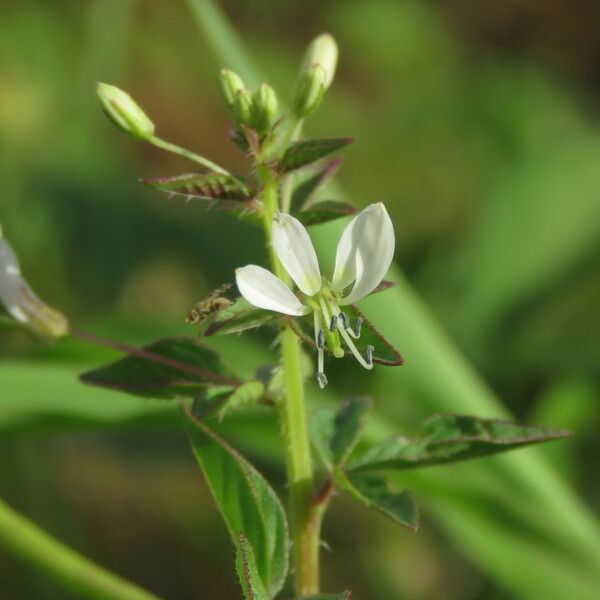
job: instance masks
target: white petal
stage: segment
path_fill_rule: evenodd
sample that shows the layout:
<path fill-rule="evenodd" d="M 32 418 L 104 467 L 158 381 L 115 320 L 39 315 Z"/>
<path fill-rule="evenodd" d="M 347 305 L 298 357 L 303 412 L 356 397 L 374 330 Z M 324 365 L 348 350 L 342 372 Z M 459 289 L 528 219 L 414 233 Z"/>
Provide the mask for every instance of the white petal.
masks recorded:
<path fill-rule="evenodd" d="M 28 318 L 21 308 L 22 293 L 22 289 L 24 282 L 21 276 L 18 260 L 10 245 L 5 240 L 0 238 L 0 301 L 13 318 L 21 322 L 27 322 Z"/>
<path fill-rule="evenodd" d="M 249 265 L 236 269 L 236 281 L 239 291 L 246 300 L 257 307 L 295 316 L 307 314 L 311 310 L 302 304 L 290 289 L 278 278 L 266 269 L 255 265 Z"/>
<path fill-rule="evenodd" d="M 395 239 L 393 225 L 383 203 L 377 203 L 367 207 L 351 222 L 344 232 L 340 241 L 336 258 L 336 270 L 334 274 L 333 283 L 338 289 L 342 289 L 355 279 L 355 284 L 349 295 L 342 300 L 341 304 L 350 304 L 356 302 L 370 293 L 377 287 L 387 272 L 392 261 L 395 248 Z"/>
<path fill-rule="evenodd" d="M 310 297 L 315 294 L 321 289 L 321 277 L 316 253 L 305 227 L 295 218 L 285 213 L 276 213 L 273 220 L 272 229 L 272 240 L 273 246 L 281 262 L 300 290 Z"/>

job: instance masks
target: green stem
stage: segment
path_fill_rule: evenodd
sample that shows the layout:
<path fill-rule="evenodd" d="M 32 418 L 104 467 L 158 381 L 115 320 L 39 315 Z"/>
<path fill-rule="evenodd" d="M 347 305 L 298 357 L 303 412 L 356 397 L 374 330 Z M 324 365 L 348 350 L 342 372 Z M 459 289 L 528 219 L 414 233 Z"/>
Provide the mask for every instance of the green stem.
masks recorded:
<path fill-rule="evenodd" d="M 66 588 L 81 597 L 97 600 L 159 600 L 159 598 L 101 567 L 55 539 L 0 500 L 0 544 L 15 556 L 43 572 Z"/>
<path fill-rule="evenodd" d="M 295 587 L 297 597 L 314 594 L 319 591 L 319 530 L 312 517 L 314 500 L 313 475 L 304 394 L 304 386 L 301 371 L 301 349 L 299 339 L 286 324 L 280 335 L 280 339 L 286 394 L 280 405 L 285 449 L 289 492 L 289 515 L 295 567 Z M 271 240 L 271 226 L 273 214 L 278 208 L 277 183 L 266 168 L 259 166 L 258 172 L 264 184 L 263 199 L 264 208 L 263 221 L 273 269 L 276 275 L 287 282 L 289 278 L 272 247 Z"/>
<path fill-rule="evenodd" d="M 210 160 L 193 152 L 166 141 L 156 136 L 154 136 L 148 140 L 152 144 L 157 147 L 184 157 L 203 166 L 212 171 L 226 175 L 231 175 L 231 173 L 222 167 Z"/>

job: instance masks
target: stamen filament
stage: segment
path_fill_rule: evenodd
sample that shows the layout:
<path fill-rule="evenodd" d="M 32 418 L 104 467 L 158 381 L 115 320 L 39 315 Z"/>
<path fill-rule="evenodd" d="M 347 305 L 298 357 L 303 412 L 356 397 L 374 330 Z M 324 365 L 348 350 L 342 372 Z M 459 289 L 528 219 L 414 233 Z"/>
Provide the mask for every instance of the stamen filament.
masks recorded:
<path fill-rule="evenodd" d="M 316 341 L 318 358 L 318 368 L 316 377 L 320 387 L 322 390 L 327 384 L 327 379 L 324 373 L 324 352 L 325 332 L 321 329 L 319 316 L 316 310 L 313 313 L 314 319 L 315 341 Z"/>
<path fill-rule="evenodd" d="M 369 370 L 373 368 L 373 363 L 368 363 L 358 350 L 354 344 L 347 330 L 343 326 L 341 320 L 338 320 L 338 329 L 347 345 L 357 360 L 364 368 Z M 339 312 L 339 308 L 332 302 L 329 303 L 333 313 L 337 308 L 337 312 Z"/>

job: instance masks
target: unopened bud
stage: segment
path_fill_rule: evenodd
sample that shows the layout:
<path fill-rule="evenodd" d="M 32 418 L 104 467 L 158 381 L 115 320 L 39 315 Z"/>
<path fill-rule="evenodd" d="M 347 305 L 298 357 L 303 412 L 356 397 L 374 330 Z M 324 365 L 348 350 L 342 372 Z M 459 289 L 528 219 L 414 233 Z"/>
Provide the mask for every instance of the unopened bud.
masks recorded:
<path fill-rule="evenodd" d="M 153 123 L 137 103 L 124 91 L 114 86 L 103 83 L 97 83 L 97 94 L 102 104 L 104 111 L 114 124 L 127 134 L 139 139 L 148 139 L 154 136 L 155 127 Z"/>
<path fill-rule="evenodd" d="M 245 88 L 243 81 L 236 73 L 228 69 L 222 69 L 220 75 L 220 85 L 225 102 L 228 108 L 231 109 L 235 106 L 237 93 Z"/>
<path fill-rule="evenodd" d="M 301 73 L 294 96 L 293 105 L 294 114 L 299 118 L 304 118 L 314 111 L 319 106 L 326 88 L 325 84 L 326 76 L 324 69 L 320 65 L 316 64 L 307 68 Z"/>
<path fill-rule="evenodd" d="M 233 113 L 236 120 L 239 124 L 247 125 L 251 123 L 253 115 L 253 102 L 252 95 L 247 89 L 241 89 L 236 93 L 235 100 L 233 107 Z"/>
<path fill-rule="evenodd" d="M 26 326 L 39 335 L 54 338 L 66 335 L 69 329 L 69 324 L 64 315 L 48 306 L 36 296 L 28 284 L 22 277 L 18 260 L 14 251 L 8 242 L 2 238 L 0 229 L 0 302 L 14 319 Z"/>
<path fill-rule="evenodd" d="M 308 46 L 303 58 L 300 69 L 301 73 L 306 69 L 318 63 L 323 69 L 325 74 L 324 87 L 326 90 L 331 84 L 335 74 L 338 57 L 338 49 L 336 41 L 330 33 L 323 33 L 315 38 Z"/>
<path fill-rule="evenodd" d="M 275 92 L 272 87 L 263 82 L 256 91 L 253 97 L 253 103 L 254 113 L 253 124 L 259 133 L 263 133 L 267 131 L 277 115 L 278 101 Z"/>

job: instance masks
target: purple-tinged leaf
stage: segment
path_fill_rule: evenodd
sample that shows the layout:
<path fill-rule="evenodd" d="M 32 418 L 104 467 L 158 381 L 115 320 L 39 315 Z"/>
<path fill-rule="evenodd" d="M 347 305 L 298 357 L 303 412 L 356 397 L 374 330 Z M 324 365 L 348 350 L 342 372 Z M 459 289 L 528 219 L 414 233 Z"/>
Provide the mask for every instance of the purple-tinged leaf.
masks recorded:
<path fill-rule="evenodd" d="M 353 138 L 348 137 L 336 138 L 309 140 L 295 142 L 288 147 L 281 160 L 278 165 L 278 171 L 283 174 L 293 171 L 315 162 L 353 142 Z"/>
<path fill-rule="evenodd" d="M 203 345 L 197 339 L 182 337 L 173 337 L 159 340 L 143 348 L 135 348 L 116 343 L 114 347 L 127 353 L 126 357 L 96 369 L 88 371 L 79 377 L 83 382 L 92 385 L 109 388 L 144 397 L 169 399 L 185 397 L 193 397 L 208 386 L 219 385 L 231 386 L 233 390 L 241 384 L 224 366 L 218 354 Z"/>
<path fill-rule="evenodd" d="M 322 167 L 316 172 L 297 184 L 292 192 L 291 207 L 293 212 L 307 208 L 317 200 L 317 195 L 331 179 L 343 162 L 343 159 L 339 158 L 331 161 Z"/>
<path fill-rule="evenodd" d="M 338 201 L 324 201 L 313 203 L 308 207 L 297 212 L 293 215 L 297 218 L 306 226 L 314 225 L 328 222 L 340 218 L 352 215 L 356 212 L 356 208 L 349 203 Z"/>
<path fill-rule="evenodd" d="M 260 209 L 260 203 L 255 200 L 251 191 L 244 182 L 238 178 L 218 173 L 189 173 L 180 175 L 146 180 L 140 180 L 143 184 L 163 192 L 185 196 L 188 199 L 199 199 L 214 202 L 216 207 L 221 210 L 233 210 L 250 212 L 255 212 Z"/>
<path fill-rule="evenodd" d="M 336 480 L 340 486 L 351 494 L 354 498 L 370 507 L 375 508 L 396 522 L 414 531 L 419 528 L 419 510 L 414 495 L 408 490 L 397 492 L 392 491 L 383 477 L 367 473 L 344 473 L 336 471 Z"/>
<path fill-rule="evenodd" d="M 360 472 L 391 469 L 402 470 L 444 464 L 491 455 L 529 445 L 562 438 L 568 436 L 570 432 L 518 424 L 503 420 L 489 419 L 460 415 L 436 415 L 424 422 L 423 433 L 419 438 L 409 439 L 399 436 L 378 444 L 353 461 L 350 466 L 351 472 Z"/>

